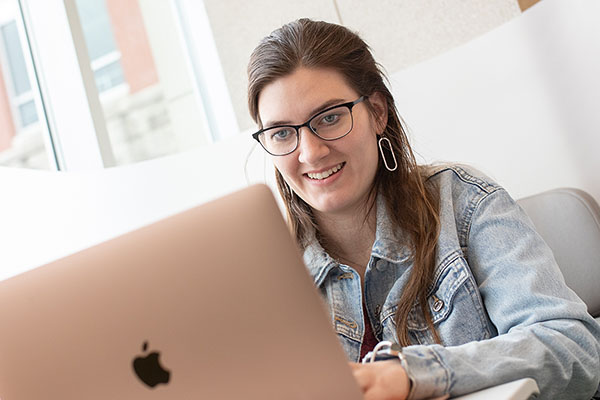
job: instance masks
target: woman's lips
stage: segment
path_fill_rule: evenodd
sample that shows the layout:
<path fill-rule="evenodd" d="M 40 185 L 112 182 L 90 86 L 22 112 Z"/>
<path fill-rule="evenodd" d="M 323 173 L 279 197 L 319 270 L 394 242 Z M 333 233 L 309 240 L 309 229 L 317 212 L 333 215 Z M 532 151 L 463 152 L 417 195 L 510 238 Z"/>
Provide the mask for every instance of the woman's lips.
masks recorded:
<path fill-rule="evenodd" d="M 344 167 L 345 163 L 346 162 L 343 162 L 325 171 L 320 172 L 316 173 L 312 173 L 310 172 L 305 174 L 309 178 L 312 180 L 323 180 L 338 172 Z"/>

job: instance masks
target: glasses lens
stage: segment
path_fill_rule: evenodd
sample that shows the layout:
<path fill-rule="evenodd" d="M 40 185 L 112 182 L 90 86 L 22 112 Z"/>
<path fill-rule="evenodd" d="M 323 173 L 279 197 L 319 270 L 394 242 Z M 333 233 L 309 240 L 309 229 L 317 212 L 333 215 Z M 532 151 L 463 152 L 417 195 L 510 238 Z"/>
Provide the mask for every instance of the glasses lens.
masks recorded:
<path fill-rule="evenodd" d="M 320 137 L 327 140 L 331 140 L 339 138 L 349 133 L 352 128 L 352 117 L 350 109 L 344 105 L 327 111 L 321 114 L 316 115 L 311 121 L 310 124 L 311 129 Z"/>
<path fill-rule="evenodd" d="M 297 144 L 297 140 L 298 136 L 296 130 L 292 127 L 274 127 L 264 131 L 259 135 L 259 139 L 264 148 L 270 153 L 274 155 L 283 155 L 289 153 L 294 150 Z"/>

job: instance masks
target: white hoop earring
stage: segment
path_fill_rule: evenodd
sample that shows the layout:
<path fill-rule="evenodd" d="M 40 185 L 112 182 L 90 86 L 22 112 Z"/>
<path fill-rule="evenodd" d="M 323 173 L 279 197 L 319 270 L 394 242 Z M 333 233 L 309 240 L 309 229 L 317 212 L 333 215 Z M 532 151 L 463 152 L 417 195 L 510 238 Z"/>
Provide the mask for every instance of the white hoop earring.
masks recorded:
<path fill-rule="evenodd" d="M 388 138 L 382 136 L 382 137 L 379 138 L 378 143 L 379 148 L 382 159 L 385 167 L 388 171 L 392 172 L 396 170 L 398 166 L 396 158 L 390 142 Z M 392 156 L 393 163 L 393 167 L 390 167 L 386 158 L 383 147 L 382 142 L 386 141 L 386 146 L 389 150 Z"/>

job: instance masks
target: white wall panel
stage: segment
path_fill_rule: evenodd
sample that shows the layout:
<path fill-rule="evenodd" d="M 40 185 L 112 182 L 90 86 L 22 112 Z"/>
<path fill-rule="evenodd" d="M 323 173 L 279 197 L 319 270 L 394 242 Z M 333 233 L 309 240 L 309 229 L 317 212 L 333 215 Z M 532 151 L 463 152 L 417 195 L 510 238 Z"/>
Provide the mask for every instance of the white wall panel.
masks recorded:
<path fill-rule="evenodd" d="M 424 162 L 457 161 L 473 164 L 494 177 L 517 198 L 560 186 L 573 186 L 586 190 L 600 201 L 600 156 L 600 115 L 597 111 L 600 100 L 600 29 L 596 21 L 600 11 L 600 2 L 593 0 L 544 0 L 529 9 L 519 17 L 477 39 L 437 57 L 393 74 L 392 83 L 398 108 L 408 124 L 415 147 Z"/>

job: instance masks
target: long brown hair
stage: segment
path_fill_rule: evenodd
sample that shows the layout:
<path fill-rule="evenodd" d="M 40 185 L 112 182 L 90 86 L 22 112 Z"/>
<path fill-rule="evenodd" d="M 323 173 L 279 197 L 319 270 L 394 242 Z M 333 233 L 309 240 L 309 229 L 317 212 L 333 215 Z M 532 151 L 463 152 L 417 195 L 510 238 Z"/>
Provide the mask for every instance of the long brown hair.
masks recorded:
<path fill-rule="evenodd" d="M 412 255 L 413 267 L 408 281 L 399 300 L 396 316 L 397 335 L 400 345 L 410 345 L 407 322 L 410 311 L 415 305 L 419 306 L 436 341 L 441 342 L 433 324 L 427 301 L 428 290 L 433 280 L 439 225 L 439 200 L 435 190 L 418 167 L 396 108 L 393 97 L 385 83 L 385 75 L 374 59 L 367 44 L 356 34 L 343 26 L 306 19 L 299 19 L 281 27 L 262 40 L 252 53 L 248 67 L 248 103 L 251 117 L 262 128 L 258 108 L 259 95 L 266 85 L 293 72 L 299 67 L 333 69 L 342 74 L 350 86 L 359 94 L 366 96 L 379 91 L 387 101 L 387 124 L 382 135 L 389 139 L 399 167 L 393 172 L 387 170 L 380 159 L 370 194 L 379 193 L 384 197 L 393 224 L 409 236 Z M 303 248 L 307 246 L 312 230 L 319 231 L 311 207 L 293 192 L 276 169 L 277 186 L 286 206 L 290 227 L 299 245 Z"/>

